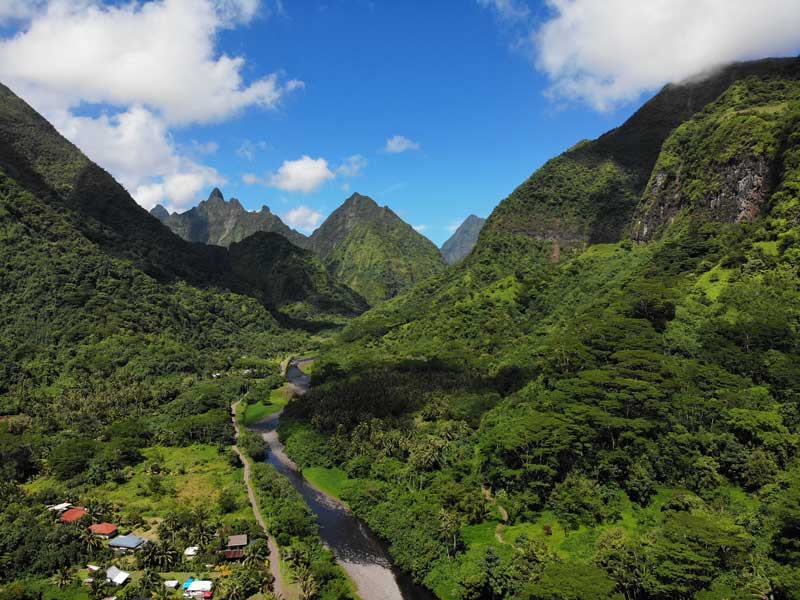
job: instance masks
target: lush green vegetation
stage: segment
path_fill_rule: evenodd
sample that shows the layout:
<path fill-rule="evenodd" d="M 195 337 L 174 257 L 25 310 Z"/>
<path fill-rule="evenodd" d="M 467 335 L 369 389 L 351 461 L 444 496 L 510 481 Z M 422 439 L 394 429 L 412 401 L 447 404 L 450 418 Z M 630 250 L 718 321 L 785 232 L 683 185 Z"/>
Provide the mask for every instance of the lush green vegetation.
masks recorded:
<path fill-rule="evenodd" d="M 405 291 L 426 278 L 444 270 L 444 261 L 438 249 L 428 240 L 403 221 L 387 207 L 380 207 L 370 198 L 355 193 L 338 209 L 332 213 L 310 239 L 309 247 L 322 257 L 332 274 L 364 297 L 370 304 L 374 305 Z"/>
<path fill-rule="evenodd" d="M 464 263 L 367 313 L 346 327 L 339 345 L 328 348 L 314 378 L 314 391 L 288 404 L 280 430 L 288 451 L 308 473 L 333 489 L 388 542 L 396 562 L 443 598 L 720 599 L 763 597 L 786 600 L 800 597 L 800 555 L 797 551 L 800 419 L 800 286 L 800 106 L 791 100 L 797 87 L 796 60 L 787 74 L 744 79 L 667 139 L 662 157 L 651 156 L 649 166 L 677 160 L 700 170 L 684 172 L 678 192 L 699 203 L 725 185 L 726 169 L 744 164 L 727 158 L 764 158 L 774 178 L 757 220 L 734 222 L 714 211 L 684 211 L 652 242 L 642 246 L 627 240 L 599 245 L 552 260 L 552 245 L 531 232 L 487 226 L 475 251 Z M 546 200 L 528 194 L 514 199 L 532 213 Z M 567 156 L 557 177 L 584 177 Z M 596 210 L 592 194 L 579 186 L 576 200 Z M 610 190 L 599 176 L 586 173 L 586 184 Z M 613 183 L 624 172 L 600 162 Z M 552 164 L 531 180 L 552 176 Z M 628 198 L 621 188 L 606 197 Z"/>

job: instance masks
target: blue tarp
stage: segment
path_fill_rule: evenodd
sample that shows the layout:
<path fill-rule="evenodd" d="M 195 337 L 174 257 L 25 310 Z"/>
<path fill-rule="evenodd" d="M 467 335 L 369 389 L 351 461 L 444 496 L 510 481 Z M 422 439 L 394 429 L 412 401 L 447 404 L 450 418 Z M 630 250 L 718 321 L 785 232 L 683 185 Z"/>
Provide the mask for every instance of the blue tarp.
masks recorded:
<path fill-rule="evenodd" d="M 188 589 L 192 582 L 194 581 L 193 578 L 189 578 L 182 586 L 183 590 Z"/>

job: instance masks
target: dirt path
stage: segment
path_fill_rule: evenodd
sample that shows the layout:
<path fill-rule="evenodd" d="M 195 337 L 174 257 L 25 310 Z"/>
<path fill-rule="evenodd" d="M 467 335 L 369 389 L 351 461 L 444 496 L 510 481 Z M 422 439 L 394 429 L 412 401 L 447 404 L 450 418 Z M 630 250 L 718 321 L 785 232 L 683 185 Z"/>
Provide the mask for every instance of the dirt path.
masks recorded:
<path fill-rule="evenodd" d="M 261 513 L 252 483 L 251 476 L 251 467 L 250 462 L 237 444 L 232 447 L 239 457 L 243 465 L 244 475 L 244 480 L 252 510 L 259 525 L 268 537 L 268 542 L 270 566 L 270 570 L 274 578 L 273 589 L 275 594 L 279 597 L 284 598 L 288 597 L 287 591 L 282 578 L 280 567 L 280 551 L 273 537 L 269 534 L 267 525 Z M 240 400 L 232 405 L 232 420 L 235 433 L 235 438 L 238 440 L 240 433 L 239 425 L 236 419 L 236 413 Z"/>

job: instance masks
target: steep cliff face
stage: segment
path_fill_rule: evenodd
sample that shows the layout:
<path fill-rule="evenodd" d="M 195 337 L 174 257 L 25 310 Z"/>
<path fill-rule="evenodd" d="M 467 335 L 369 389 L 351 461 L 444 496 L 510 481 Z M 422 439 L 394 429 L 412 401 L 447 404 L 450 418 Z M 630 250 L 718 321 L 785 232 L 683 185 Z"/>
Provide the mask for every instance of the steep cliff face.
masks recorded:
<path fill-rule="evenodd" d="M 778 81 L 796 79 L 800 70 L 800 61 L 796 59 L 768 59 L 731 65 L 706 77 L 666 86 L 621 126 L 594 140 L 580 142 L 560 156 L 548 161 L 494 210 L 482 231 L 475 257 L 496 256 L 509 248 L 508 263 L 513 265 L 522 256 L 530 256 L 544 247 L 545 254 L 552 256 L 556 244 L 562 254 L 572 248 L 581 249 L 590 244 L 617 241 L 630 233 L 643 216 L 640 200 L 648 185 L 654 193 L 653 179 L 664 143 L 680 125 L 714 101 L 734 83 L 752 77 L 771 79 Z M 648 218 L 657 226 L 655 215 L 663 210 L 667 219 L 673 216 L 669 199 L 677 173 L 670 169 L 668 178 L 660 180 L 658 189 L 663 191 L 664 200 Z M 728 214 L 728 198 L 732 192 L 726 192 L 720 199 L 720 210 Z M 742 208 L 743 214 L 751 214 L 751 206 Z M 644 222 L 633 234 L 640 237 Z M 742 170 L 750 160 L 744 154 Z M 735 157 L 727 156 L 726 163 Z"/>
<path fill-rule="evenodd" d="M 685 219 L 703 220 L 727 224 L 754 220 L 766 210 L 770 196 L 781 173 L 781 166 L 788 136 L 793 134 L 792 124 L 800 104 L 800 73 L 793 78 L 752 77 L 734 84 L 718 99 L 681 126 L 666 140 L 641 201 L 634 215 L 631 235 L 634 240 L 642 242 L 651 240 L 667 231 L 671 225 Z"/>
<path fill-rule="evenodd" d="M 207 200 L 185 212 L 170 214 L 160 205 L 151 210 L 151 214 L 163 222 L 174 232 L 188 241 L 227 247 L 257 232 L 271 232 L 280 234 L 296 245 L 304 247 L 307 241 L 306 237 L 290 228 L 265 205 L 258 211 L 247 211 L 235 197 L 226 202 L 221 191 L 215 187 Z"/>

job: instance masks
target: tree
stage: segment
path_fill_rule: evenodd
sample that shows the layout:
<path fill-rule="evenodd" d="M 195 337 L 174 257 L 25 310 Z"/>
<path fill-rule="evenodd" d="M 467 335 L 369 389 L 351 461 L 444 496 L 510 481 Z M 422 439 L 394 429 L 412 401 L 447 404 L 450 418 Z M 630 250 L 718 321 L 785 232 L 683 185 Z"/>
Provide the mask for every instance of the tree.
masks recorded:
<path fill-rule="evenodd" d="M 68 567 L 61 567 L 56 573 L 53 577 L 52 580 L 56 587 L 63 588 L 68 586 L 73 582 L 74 576 L 72 569 Z"/>
<path fill-rule="evenodd" d="M 309 566 L 303 563 L 295 562 L 293 569 L 291 581 L 300 587 L 300 596 L 301 600 L 308 600 L 314 597 L 318 591 L 318 584 Z"/>

